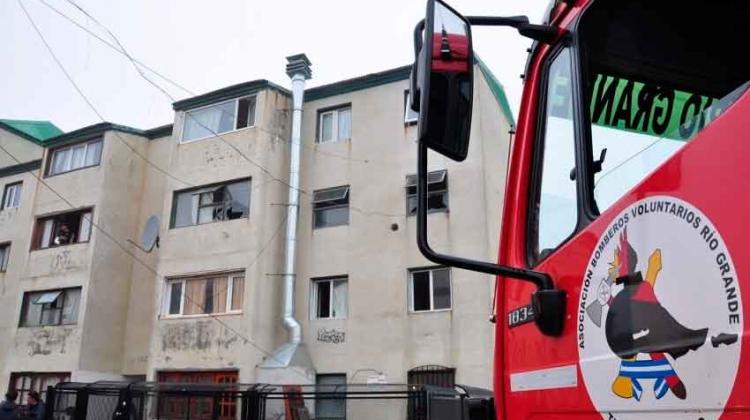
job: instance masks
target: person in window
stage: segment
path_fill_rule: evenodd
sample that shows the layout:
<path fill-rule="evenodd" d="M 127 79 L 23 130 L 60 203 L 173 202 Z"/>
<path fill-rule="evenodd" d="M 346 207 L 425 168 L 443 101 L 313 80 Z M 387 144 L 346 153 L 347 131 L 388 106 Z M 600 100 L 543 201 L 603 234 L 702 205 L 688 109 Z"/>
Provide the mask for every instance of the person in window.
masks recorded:
<path fill-rule="evenodd" d="M 18 395 L 17 391 L 13 390 L 9 390 L 5 395 L 5 400 L 0 405 L 0 420 L 19 420 L 18 409 L 17 405 L 15 403 L 16 398 L 17 400 Z"/>
<path fill-rule="evenodd" d="M 54 239 L 54 245 L 65 245 L 74 242 L 74 236 L 69 226 L 65 223 L 62 223 L 59 228 L 57 234 Z"/>
<path fill-rule="evenodd" d="M 32 390 L 28 394 L 29 420 L 44 420 L 45 410 L 45 406 L 38 392 Z"/>

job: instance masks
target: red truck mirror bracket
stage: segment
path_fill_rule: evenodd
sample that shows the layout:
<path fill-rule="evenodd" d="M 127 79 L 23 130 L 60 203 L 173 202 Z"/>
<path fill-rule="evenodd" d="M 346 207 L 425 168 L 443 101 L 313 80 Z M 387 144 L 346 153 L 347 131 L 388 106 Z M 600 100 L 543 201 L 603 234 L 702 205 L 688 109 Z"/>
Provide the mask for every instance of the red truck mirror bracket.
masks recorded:
<path fill-rule="evenodd" d="M 546 273 L 531 270 L 500 265 L 492 263 L 437 253 L 429 246 L 427 224 L 427 170 L 428 150 L 426 145 L 421 140 L 418 144 L 417 197 L 417 241 L 420 252 L 429 260 L 435 263 L 488 274 L 503 276 L 533 283 L 537 289 L 532 295 L 531 299 L 534 316 L 534 322 L 543 334 L 551 336 L 558 336 L 562 334 L 565 312 L 566 292 L 555 288 L 552 278 Z"/>

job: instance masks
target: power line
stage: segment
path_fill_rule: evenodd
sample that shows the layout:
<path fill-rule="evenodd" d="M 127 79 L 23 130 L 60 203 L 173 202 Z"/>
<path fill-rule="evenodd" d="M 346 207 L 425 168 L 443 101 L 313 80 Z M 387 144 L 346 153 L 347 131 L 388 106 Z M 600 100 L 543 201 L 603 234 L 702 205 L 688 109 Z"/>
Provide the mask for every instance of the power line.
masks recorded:
<path fill-rule="evenodd" d="M 83 92 L 69 73 L 56 55 L 44 36 L 41 32 L 23 3 L 22 0 L 18 0 L 18 3 L 30 23 L 58 67 L 63 73 L 67 79 L 93 112 L 99 117 L 101 121 L 106 122 L 103 116 L 96 108 L 87 96 Z M 134 148 L 114 130 L 115 137 L 133 153 L 141 158 L 150 166 L 167 176 L 177 181 L 186 185 L 193 186 L 193 184 L 176 177 L 149 160 L 146 156 L 143 155 Z"/>
<path fill-rule="evenodd" d="M 134 254 L 121 243 L 110 233 L 98 224 L 93 221 L 93 217 L 90 215 L 85 217 L 92 226 L 106 237 L 122 251 L 128 255 L 140 265 L 156 276 L 160 280 L 166 280 L 158 271 Z M 29 21 L 36 31 L 62 71 L 80 94 L 99 116 L 98 112 L 74 82 L 55 55 L 36 25 L 21 0 L 17 0 L 26 15 Z M 249 338 L 245 336 L 219 318 L 212 314 L 206 314 L 220 324 L 229 331 L 241 338 L 246 344 L 250 344 L 262 353 L 269 357 L 275 358 L 271 353 L 265 350 Z M 39 175 L 31 170 L 25 171 L 35 177 L 38 181 L 52 192 L 72 209 L 78 208 L 73 203 L 52 187 Z M 285 216 L 270 238 L 261 248 L 250 266 L 252 266 L 257 262 L 276 236 L 280 233 L 285 224 L 287 215 Z M 0 149 L 13 159 L 18 164 L 23 163 L 0 144 Z M 171 176 L 168 172 L 164 171 L 166 174 Z"/>
<path fill-rule="evenodd" d="M 126 57 L 141 77 L 173 102 L 176 100 L 172 95 L 161 86 L 146 75 L 140 68 L 137 61 L 125 48 L 119 40 L 117 36 L 113 33 L 93 16 L 72 0 L 65 0 L 70 4 L 103 29 L 113 39 L 117 46 L 107 43 L 106 44 Z M 273 175 L 268 169 L 251 159 L 237 147 L 218 133 L 201 122 L 188 112 L 184 113 L 200 126 L 228 145 L 247 161 L 254 165 L 272 179 L 290 188 L 294 188 L 289 183 Z M 378 211 L 367 210 L 359 208 L 350 204 L 350 209 L 365 216 L 394 217 L 403 217 L 407 214 L 397 214 Z M 278 134 L 257 126 L 255 128 L 268 133 L 274 137 L 290 145 L 294 143 L 290 140 L 283 139 Z M 78 24 L 69 17 L 58 10 L 53 8 L 59 14 L 71 22 Z M 175 82 L 168 79 L 164 76 L 160 76 L 176 86 L 180 86 L 184 91 L 190 91 Z M 334 154 L 326 153 L 321 153 L 344 159 L 354 161 L 354 159 Z M 307 196 L 312 197 L 312 194 L 299 188 L 295 188 L 300 193 Z M 67 73 L 53 54 L 56 60 L 67 76 Z M 316 152 L 323 152 L 317 149 L 312 148 L 310 149 Z M 37 28 L 37 33 L 44 39 L 40 31 Z M 44 4 L 50 7 L 44 0 L 39 0 Z M 52 54 L 50 46 L 45 41 L 45 43 Z M 308 146 L 300 143 L 300 146 L 311 148 Z M 92 32 L 85 29 L 87 33 L 93 34 Z M 68 77 L 73 84 L 72 78 Z M 361 162 L 370 163 L 366 160 Z M 97 39 L 104 41 L 97 36 Z M 82 93 L 76 86 L 77 90 Z M 91 106 L 90 101 L 87 101 Z M 164 169 L 163 171 L 168 174 Z"/>
<path fill-rule="evenodd" d="M 88 221 L 92 227 L 101 233 L 134 261 L 156 276 L 159 282 L 168 280 L 155 269 L 132 252 L 109 232 L 93 220 L 93 215 L 84 216 Z M 249 344 L 268 357 L 281 362 L 273 356 L 273 354 L 261 347 L 251 339 L 238 331 L 218 317 L 208 312 L 207 316 L 214 320 L 226 329 L 242 339 L 245 344 Z M 270 246 L 273 241 L 281 232 L 285 224 L 287 216 L 284 216 L 281 222 L 261 248 L 254 259 L 247 268 L 253 267 L 264 253 Z M 72 202 L 51 186 L 40 175 L 30 169 L 25 171 L 35 178 L 39 182 L 72 209 L 78 208 Z M 16 156 L 11 153 L 0 143 L 0 149 L 14 161 L 18 164 L 22 163 Z M 200 306 L 201 310 L 205 311 L 205 307 Z M 189 298 L 194 304 L 198 303 Z"/>

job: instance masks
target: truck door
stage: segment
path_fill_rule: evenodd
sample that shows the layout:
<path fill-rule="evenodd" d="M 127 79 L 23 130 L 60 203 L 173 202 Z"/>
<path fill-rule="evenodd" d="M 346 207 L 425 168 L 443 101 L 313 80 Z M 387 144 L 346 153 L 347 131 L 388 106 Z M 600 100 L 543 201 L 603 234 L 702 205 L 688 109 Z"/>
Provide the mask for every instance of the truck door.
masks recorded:
<path fill-rule="evenodd" d="M 720 1 L 711 10 L 636 2 L 595 2 L 568 21 L 569 34 L 558 43 L 536 49 L 528 72 L 511 165 L 503 224 L 500 263 L 548 273 L 568 297 L 563 336 L 543 336 L 526 318 L 532 285 L 503 279 L 498 282 L 499 305 L 496 341 L 496 392 L 502 403 L 500 418 L 517 419 L 689 419 L 748 418 L 750 403 L 749 373 L 744 302 L 750 292 L 750 249 L 745 238 L 750 207 L 746 184 L 750 176 L 748 132 L 750 128 L 750 96 L 747 92 L 750 68 L 728 42 L 750 32 L 735 4 Z M 705 23 L 698 32 L 693 23 L 698 21 Z"/>

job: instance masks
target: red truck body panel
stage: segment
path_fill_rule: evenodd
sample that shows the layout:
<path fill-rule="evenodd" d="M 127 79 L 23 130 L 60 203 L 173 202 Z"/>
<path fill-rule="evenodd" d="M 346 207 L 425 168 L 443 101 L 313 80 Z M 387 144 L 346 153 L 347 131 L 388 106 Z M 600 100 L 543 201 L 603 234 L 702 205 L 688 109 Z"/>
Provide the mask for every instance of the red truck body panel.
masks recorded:
<path fill-rule="evenodd" d="M 750 131 L 750 94 L 745 94 L 692 140 L 587 226 L 546 257 L 535 269 L 549 274 L 568 295 L 564 333 L 559 337 L 543 336 L 532 322 L 509 329 L 506 317 L 509 311 L 527 305 L 534 286 L 514 279 L 498 279 L 496 292 L 498 297 L 495 345 L 495 392 L 499 419 L 603 419 L 670 418 L 679 419 L 750 418 L 750 379 L 750 359 L 744 321 L 750 287 L 744 280 L 750 277 L 750 244 L 747 240 L 750 201 L 745 184 L 750 180 L 750 145 L 745 135 Z M 610 295 L 599 299 L 598 288 L 613 264 L 629 260 L 626 248 L 631 248 L 630 259 L 646 277 L 657 249 L 663 269 L 652 274 L 648 285 L 632 285 L 633 301 L 655 310 L 646 322 L 667 313 L 692 331 L 705 331 L 706 342 L 686 344 L 686 354 L 642 350 L 635 358 L 621 357 L 606 348 L 614 339 L 605 333 L 604 317 L 598 327 L 586 310 L 598 299 L 615 328 L 618 321 L 612 309 L 628 285 L 613 287 Z M 529 187 L 539 99 L 541 64 L 551 48 L 540 45 L 528 67 L 516 134 L 512 147 L 503 219 L 499 263 L 516 267 L 527 267 L 526 240 Z M 584 7 L 580 3 L 559 16 L 557 24 L 564 29 Z M 711 337 L 734 332 L 739 338 L 734 342 L 710 341 Z M 659 332 L 657 324 L 634 333 L 633 340 Z M 618 395 L 624 388 L 632 397 Z M 630 314 L 633 323 L 640 314 Z M 666 333 L 677 329 L 671 325 Z"/>

